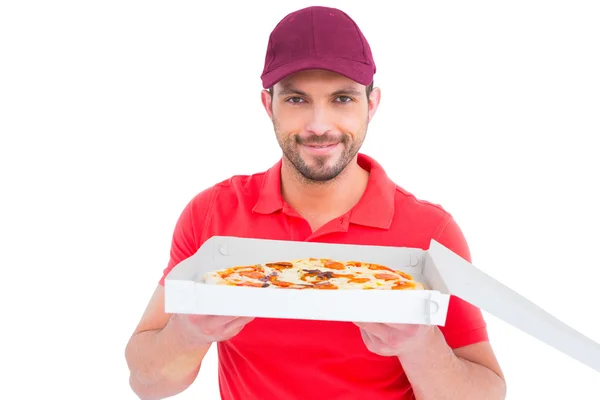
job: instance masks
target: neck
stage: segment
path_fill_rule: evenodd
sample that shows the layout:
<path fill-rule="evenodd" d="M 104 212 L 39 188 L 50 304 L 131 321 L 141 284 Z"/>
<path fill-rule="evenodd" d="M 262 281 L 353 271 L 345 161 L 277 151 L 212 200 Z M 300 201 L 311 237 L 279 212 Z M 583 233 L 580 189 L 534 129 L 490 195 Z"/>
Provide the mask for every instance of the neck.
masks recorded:
<path fill-rule="evenodd" d="M 308 181 L 298 173 L 288 160 L 284 156 L 281 173 L 281 189 L 283 198 L 294 210 L 307 219 L 333 219 L 348 212 L 361 198 L 368 184 L 369 173 L 358 165 L 356 158 L 349 164 L 345 170 L 333 180 L 326 182 L 312 182 Z"/>

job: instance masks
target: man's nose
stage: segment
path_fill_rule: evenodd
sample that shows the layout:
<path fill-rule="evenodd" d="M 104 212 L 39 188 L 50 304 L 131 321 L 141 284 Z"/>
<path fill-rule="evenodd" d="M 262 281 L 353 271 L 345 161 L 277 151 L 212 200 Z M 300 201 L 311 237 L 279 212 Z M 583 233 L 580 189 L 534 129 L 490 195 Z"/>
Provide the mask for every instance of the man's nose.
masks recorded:
<path fill-rule="evenodd" d="M 314 106 L 311 111 L 310 118 L 307 124 L 307 131 L 313 134 L 320 136 L 325 134 L 331 130 L 332 126 L 331 115 L 327 111 L 325 107 L 319 106 Z"/>

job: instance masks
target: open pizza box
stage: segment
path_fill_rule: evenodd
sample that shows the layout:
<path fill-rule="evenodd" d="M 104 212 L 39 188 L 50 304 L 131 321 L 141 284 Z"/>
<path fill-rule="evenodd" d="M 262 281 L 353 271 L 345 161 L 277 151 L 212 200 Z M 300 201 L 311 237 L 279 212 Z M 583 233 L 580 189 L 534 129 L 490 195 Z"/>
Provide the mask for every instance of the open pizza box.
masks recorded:
<path fill-rule="evenodd" d="M 508 287 L 495 280 L 433 239 L 428 249 L 284 241 L 216 236 L 206 241 L 194 255 L 175 266 L 165 279 L 165 312 L 179 313 L 361 322 L 376 322 L 445 325 L 450 295 L 458 297 L 600 372 L 600 345 L 576 331 Z M 310 257 L 360 261 L 379 264 L 408 273 L 428 290 L 301 290 L 209 285 L 202 282 L 203 274 L 211 270 L 235 266 L 292 260 Z"/>

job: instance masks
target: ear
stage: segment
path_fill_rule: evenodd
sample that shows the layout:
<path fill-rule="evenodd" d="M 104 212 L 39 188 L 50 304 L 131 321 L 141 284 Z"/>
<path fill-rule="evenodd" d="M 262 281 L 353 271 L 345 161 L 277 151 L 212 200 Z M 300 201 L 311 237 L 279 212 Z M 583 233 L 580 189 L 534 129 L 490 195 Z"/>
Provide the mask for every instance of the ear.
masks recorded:
<path fill-rule="evenodd" d="M 380 101 L 381 96 L 381 92 L 379 88 L 378 87 L 374 87 L 370 95 L 368 102 L 368 119 L 370 123 L 375 114 L 378 108 Z"/>
<path fill-rule="evenodd" d="M 272 97 L 268 90 L 264 89 L 261 92 L 261 101 L 270 119 L 273 119 L 272 98 Z"/>

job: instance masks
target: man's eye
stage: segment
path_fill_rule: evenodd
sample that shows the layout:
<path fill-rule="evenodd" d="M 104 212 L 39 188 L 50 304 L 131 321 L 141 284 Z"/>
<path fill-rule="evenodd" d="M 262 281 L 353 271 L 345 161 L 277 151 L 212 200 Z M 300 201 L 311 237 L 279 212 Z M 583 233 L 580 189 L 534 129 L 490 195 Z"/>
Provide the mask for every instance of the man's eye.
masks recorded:
<path fill-rule="evenodd" d="M 349 97 L 347 96 L 339 96 L 337 99 L 338 101 L 343 103 L 347 103 L 353 100 Z"/>
<path fill-rule="evenodd" d="M 303 101 L 303 99 L 299 97 L 291 97 L 287 99 L 286 102 L 291 102 L 289 103 L 297 104 Z"/>

